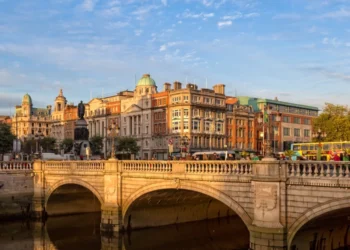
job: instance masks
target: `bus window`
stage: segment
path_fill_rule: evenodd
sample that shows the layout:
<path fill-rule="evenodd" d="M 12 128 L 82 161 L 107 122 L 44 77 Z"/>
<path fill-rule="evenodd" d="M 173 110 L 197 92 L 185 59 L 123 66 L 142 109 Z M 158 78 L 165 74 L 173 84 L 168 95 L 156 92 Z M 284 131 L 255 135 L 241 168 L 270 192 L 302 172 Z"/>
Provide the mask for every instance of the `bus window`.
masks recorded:
<path fill-rule="evenodd" d="M 333 146 L 333 150 L 335 151 L 343 149 L 341 148 L 341 144 L 339 143 L 334 143 Z"/>
<path fill-rule="evenodd" d="M 327 156 L 321 156 L 321 161 L 327 161 Z"/>
<path fill-rule="evenodd" d="M 324 145 L 323 143 L 323 150 L 330 150 L 330 144 L 329 143 L 325 143 Z"/>
<path fill-rule="evenodd" d="M 311 144 L 310 144 L 309 148 L 310 152 L 311 150 L 315 150 L 317 145 Z"/>
<path fill-rule="evenodd" d="M 300 150 L 300 145 L 293 145 L 293 151 L 297 151 Z"/>
<path fill-rule="evenodd" d="M 342 147 L 343 145 L 343 150 L 346 149 L 350 149 L 350 143 L 343 143 Z"/>
<path fill-rule="evenodd" d="M 301 145 L 301 150 L 303 151 L 307 151 L 309 149 L 309 145 Z"/>

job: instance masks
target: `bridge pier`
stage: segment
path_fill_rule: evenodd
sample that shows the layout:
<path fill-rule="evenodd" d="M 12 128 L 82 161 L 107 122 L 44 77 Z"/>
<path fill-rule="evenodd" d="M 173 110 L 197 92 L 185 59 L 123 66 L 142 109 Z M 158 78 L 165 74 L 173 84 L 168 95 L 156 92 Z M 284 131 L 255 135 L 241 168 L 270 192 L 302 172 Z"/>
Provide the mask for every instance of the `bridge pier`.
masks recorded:
<path fill-rule="evenodd" d="M 103 205 L 101 208 L 101 219 L 100 230 L 106 234 L 111 235 L 118 235 L 122 228 L 121 227 L 121 218 L 122 214 L 121 212 L 121 208 L 118 206 Z"/>
<path fill-rule="evenodd" d="M 287 249 L 287 234 L 285 229 L 277 228 L 278 229 L 269 228 L 255 227 L 253 226 L 249 228 L 250 236 L 250 250 L 283 250 Z"/>
<path fill-rule="evenodd" d="M 42 169 L 42 162 L 40 161 L 35 161 L 33 165 L 33 170 L 34 188 L 34 192 L 32 200 L 31 213 L 33 218 L 40 219 L 44 218 L 46 216 L 45 203 L 45 198 L 44 183 L 45 183 L 44 179 L 44 175 Z"/>

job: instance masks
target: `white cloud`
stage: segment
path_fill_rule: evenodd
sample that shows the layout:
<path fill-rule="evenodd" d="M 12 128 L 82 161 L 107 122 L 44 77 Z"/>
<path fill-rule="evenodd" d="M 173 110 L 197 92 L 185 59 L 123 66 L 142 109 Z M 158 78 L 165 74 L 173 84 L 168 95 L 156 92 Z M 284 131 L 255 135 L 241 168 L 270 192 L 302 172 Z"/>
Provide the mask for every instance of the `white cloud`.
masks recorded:
<path fill-rule="evenodd" d="M 232 21 L 230 20 L 226 21 L 222 21 L 217 23 L 218 27 L 221 28 L 225 27 L 230 26 L 232 25 Z"/>
<path fill-rule="evenodd" d="M 350 17 L 350 10 L 348 9 L 342 8 L 336 11 L 326 13 L 320 16 L 322 18 L 331 18 L 335 19 L 348 18 Z"/>
<path fill-rule="evenodd" d="M 251 18 L 258 17 L 261 15 L 258 13 L 254 12 L 246 14 L 242 14 L 241 12 L 237 12 L 231 15 L 227 15 L 222 17 L 221 19 L 224 20 L 235 20 L 243 18 Z"/>
<path fill-rule="evenodd" d="M 177 15 L 178 18 L 182 17 L 183 18 L 200 19 L 206 20 L 207 19 L 215 16 L 215 14 L 213 13 L 202 13 L 204 12 L 198 13 L 194 13 L 190 12 L 187 8 L 181 15 Z"/>
<path fill-rule="evenodd" d="M 97 0 L 84 0 L 81 5 L 82 10 L 85 11 L 90 12 L 94 10 L 95 4 L 99 1 Z"/>
<path fill-rule="evenodd" d="M 111 7 L 115 6 L 120 4 L 120 1 L 118 0 L 110 0 L 108 4 L 107 5 Z"/>
<path fill-rule="evenodd" d="M 206 7 L 210 7 L 214 2 L 214 0 L 202 0 L 202 4 L 206 6 Z"/>
<path fill-rule="evenodd" d="M 138 15 L 141 16 L 149 13 L 152 10 L 157 9 L 160 7 L 153 5 L 148 5 L 150 6 L 145 6 L 141 7 L 131 13 L 134 15 Z"/>
<path fill-rule="evenodd" d="M 167 6 L 167 0 L 161 0 L 162 4 L 165 6 Z"/>
<path fill-rule="evenodd" d="M 338 47 L 344 44 L 343 43 L 343 42 L 339 40 L 339 39 L 335 37 L 330 39 L 331 38 L 326 37 L 324 39 L 323 37 L 322 43 L 325 45 L 332 45 L 334 47 Z"/>
<path fill-rule="evenodd" d="M 113 7 L 112 7 L 108 9 L 103 10 L 102 13 L 103 16 L 108 17 L 116 16 L 120 14 L 120 8 L 115 6 Z"/>
<path fill-rule="evenodd" d="M 116 29 L 123 28 L 129 25 L 129 23 L 127 22 L 123 22 L 120 21 L 116 22 L 111 22 L 107 24 L 106 29 Z"/>
<path fill-rule="evenodd" d="M 161 45 L 159 51 L 164 51 L 171 47 L 182 45 L 185 43 L 182 41 L 176 41 L 174 42 L 169 42 L 165 44 Z"/>
<path fill-rule="evenodd" d="M 134 30 L 135 37 L 136 36 L 140 36 L 143 32 L 143 30 L 139 29 L 138 30 Z"/>
<path fill-rule="evenodd" d="M 301 16 L 299 14 L 295 13 L 281 13 L 283 14 L 278 14 L 273 17 L 272 19 L 278 19 L 276 20 L 280 19 L 293 20 L 297 20 L 301 19 Z"/>

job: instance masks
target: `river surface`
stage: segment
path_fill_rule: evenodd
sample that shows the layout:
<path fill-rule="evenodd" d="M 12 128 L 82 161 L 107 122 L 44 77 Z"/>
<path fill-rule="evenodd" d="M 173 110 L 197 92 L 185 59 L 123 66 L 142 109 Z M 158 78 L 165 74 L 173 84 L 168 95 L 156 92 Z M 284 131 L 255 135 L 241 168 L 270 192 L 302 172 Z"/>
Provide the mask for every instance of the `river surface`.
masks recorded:
<path fill-rule="evenodd" d="M 112 249 L 139 250 L 143 249 L 160 250 L 183 250 L 187 249 L 196 250 L 239 250 L 248 249 L 249 239 L 249 232 L 241 220 L 237 217 L 233 217 L 181 224 L 133 231 L 116 238 L 101 236 L 99 229 L 100 213 L 55 217 L 49 218 L 45 224 L 38 222 L 12 222 L 0 224 L 0 250 L 53 250 L 58 249 L 62 250 L 81 249 L 89 250 Z M 291 250 L 331 250 L 350 249 L 350 218 L 347 213 L 339 216 L 327 218 L 310 223 L 297 233 L 293 241 Z"/>

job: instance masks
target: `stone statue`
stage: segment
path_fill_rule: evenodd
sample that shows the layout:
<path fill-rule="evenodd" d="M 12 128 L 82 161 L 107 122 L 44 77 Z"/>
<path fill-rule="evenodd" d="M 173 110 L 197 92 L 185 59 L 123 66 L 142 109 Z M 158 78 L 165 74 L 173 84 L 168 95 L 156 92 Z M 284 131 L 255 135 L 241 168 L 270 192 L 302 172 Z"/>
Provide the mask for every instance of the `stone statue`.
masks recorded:
<path fill-rule="evenodd" d="M 85 107 L 82 101 L 78 104 L 78 117 L 82 120 L 84 119 Z"/>

